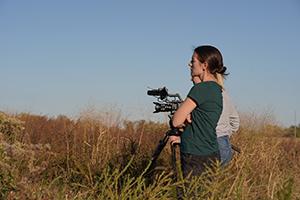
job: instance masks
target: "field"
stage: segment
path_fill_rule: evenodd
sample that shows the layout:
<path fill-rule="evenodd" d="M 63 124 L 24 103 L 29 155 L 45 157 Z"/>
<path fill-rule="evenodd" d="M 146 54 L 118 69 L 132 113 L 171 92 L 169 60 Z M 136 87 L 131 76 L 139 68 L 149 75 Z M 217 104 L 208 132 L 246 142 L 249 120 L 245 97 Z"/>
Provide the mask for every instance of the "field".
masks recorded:
<path fill-rule="evenodd" d="M 164 150 L 158 160 L 158 167 L 153 177 L 142 176 L 149 163 L 150 157 L 158 142 L 168 128 L 167 124 L 149 121 L 128 121 L 113 113 L 84 113 L 77 119 L 70 119 L 64 115 L 53 118 L 25 113 L 10 115 L 0 112 L 0 199 L 102 199 L 176 199 L 176 188 L 182 188 L 186 199 L 251 199 L 255 200 L 282 199 L 300 199 L 300 139 L 293 137 L 288 130 L 260 117 L 242 116 L 241 130 L 232 137 L 232 143 L 241 148 L 242 152 L 234 155 L 234 158 L 228 167 L 222 168 L 217 166 L 213 171 L 208 171 L 209 179 L 204 176 L 188 180 L 173 180 L 169 144 Z"/>

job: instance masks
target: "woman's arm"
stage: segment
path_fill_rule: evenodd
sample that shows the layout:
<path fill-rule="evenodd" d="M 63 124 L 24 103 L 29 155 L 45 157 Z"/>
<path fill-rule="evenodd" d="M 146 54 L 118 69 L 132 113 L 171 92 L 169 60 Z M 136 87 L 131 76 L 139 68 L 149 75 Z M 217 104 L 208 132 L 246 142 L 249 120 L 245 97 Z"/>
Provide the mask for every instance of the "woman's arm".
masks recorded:
<path fill-rule="evenodd" d="M 188 117 L 189 114 L 195 109 L 197 105 L 196 104 L 191 98 L 187 97 L 185 101 L 181 104 L 177 111 L 175 112 L 173 117 L 172 119 L 172 123 L 174 127 L 179 128 L 183 126 L 185 121 Z"/>
<path fill-rule="evenodd" d="M 233 113 L 232 111 L 229 117 L 230 125 L 232 132 L 236 132 L 239 128 L 240 123 L 240 119 L 238 114 L 234 109 Z"/>
<path fill-rule="evenodd" d="M 229 122 L 231 129 L 231 131 L 232 133 L 237 131 L 239 129 L 240 123 L 240 119 L 238 113 L 229 96 L 227 95 L 229 94 L 225 94 L 226 96 L 226 98 L 225 98 L 227 102 L 228 106 L 229 116 Z"/>

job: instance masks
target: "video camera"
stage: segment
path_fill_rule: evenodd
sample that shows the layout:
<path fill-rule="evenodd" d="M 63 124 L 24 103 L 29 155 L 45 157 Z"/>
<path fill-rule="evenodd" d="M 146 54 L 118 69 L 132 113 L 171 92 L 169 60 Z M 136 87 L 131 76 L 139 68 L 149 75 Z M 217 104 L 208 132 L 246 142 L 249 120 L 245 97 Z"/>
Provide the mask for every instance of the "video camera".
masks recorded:
<path fill-rule="evenodd" d="M 168 93 L 168 89 L 165 87 L 156 89 L 149 90 L 147 91 L 147 95 L 151 96 L 155 96 L 157 98 L 157 102 L 153 102 L 155 106 L 155 110 L 154 113 L 165 112 L 170 112 L 170 113 L 172 116 L 179 107 L 182 102 L 182 100 L 179 94 L 178 93 L 174 94 L 170 94 Z"/>

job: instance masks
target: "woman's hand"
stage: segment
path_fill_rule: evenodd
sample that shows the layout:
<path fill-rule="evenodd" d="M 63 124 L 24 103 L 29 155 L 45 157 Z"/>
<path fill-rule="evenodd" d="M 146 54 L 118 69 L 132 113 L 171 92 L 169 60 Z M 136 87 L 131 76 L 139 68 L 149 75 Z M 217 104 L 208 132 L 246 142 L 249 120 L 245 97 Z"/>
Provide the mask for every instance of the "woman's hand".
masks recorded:
<path fill-rule="evenodd" d="M 170 135 L 169 140 L 171 144 L 171 145 L 176 144 L 180 144 L 180 136 L 171 136 Z"/>
<path fill-rule="evenodd" d="M 186 119 L 187 124 L 188 123 L 192 123 L 191 113 L 190 115 L 189 113 Z"/>

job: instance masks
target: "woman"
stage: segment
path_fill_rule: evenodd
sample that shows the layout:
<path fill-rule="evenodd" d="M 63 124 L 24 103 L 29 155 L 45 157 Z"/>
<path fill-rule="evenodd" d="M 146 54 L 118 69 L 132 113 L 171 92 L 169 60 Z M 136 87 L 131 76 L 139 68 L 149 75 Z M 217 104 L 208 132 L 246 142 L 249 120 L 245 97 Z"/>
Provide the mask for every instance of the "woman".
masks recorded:
<path fill-rule="evenodd" d="M 222 113 L 218 122 L 216 129 L 217 138 L 220 154 L 221 165 L 223 166 L 227 165 L 232 158 L 232 149 L 230 141 L 230 136 L 239 129 L 239 125 L 240 121 L 239 116 L 227 92 L 224 87 L 224 75 L 229 75 L 224 73 L 226 72 L 226 67 L 223 68 L 223 69 L 223 75 L 218 73 L 217 74 L 217 80 L 218 84 L 222 87 L 223 105 L 223 108 Z M 201 81 L 199 77 L 193 77 L 192 80 L 194 84 L 200 83 Z M 191 119 L 189 119 L 189 122 L 191 122 Z M 176 142 L 180 143 L 180 140 Z"/>
<path fill-rule="evenodd" d="M 224 69 L 222 56 L 219 50 L 215 47 L 206 45 L 195 48 L 190 65 L 191 73 L 192 78 L 199 78 L 201 82 L 194 85 L 191 89 L 186 98 L 174 115 L 172 121 L 173 126 L 179 128 L 184 127 L 185 122 L 191 115 L 192 121 L 188 123 L 180 137 L 181 137 L 180 149 L 181 153 L 181 162 L 184 178 L 190 173 L 193 175 L 199 175 L 204 171 L 206 166 L 210 167 L 215 162 L 220 160 L 220 156 L 216 133 L 216 127 L 223 109 L 222 96 L 222 87 L 217 82 L 217 73 L 224 74 Z"/>
<path fill-rule="evenodd" d="M 221 165 L 223 166 L 227 165 L 232 158 L 232 151 L 231 144 L 229 138 L 232 134 L 232 133 L 237 131 L 239 128 L 240 121 L 239 116 L 234 106 L 231 101 L 231 100 L 224 87 L 224 75 L 220 74 L 217 74 L 217 79 L 219 84 L 222 88 L 223 90 L 222 95 L 223 93 L 223 110 L 219 120 L 216 128 L 217 138 L 218 143 L 219 147 L 221 161 Z M 224 66 L 224 71 L 225 73 L 226 69 Z"/>

